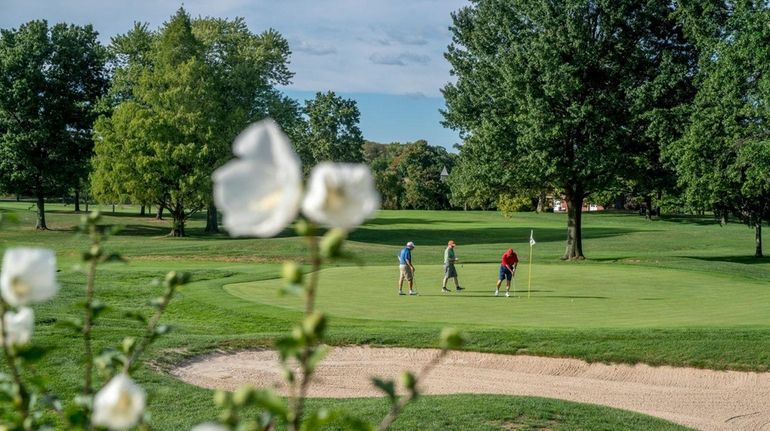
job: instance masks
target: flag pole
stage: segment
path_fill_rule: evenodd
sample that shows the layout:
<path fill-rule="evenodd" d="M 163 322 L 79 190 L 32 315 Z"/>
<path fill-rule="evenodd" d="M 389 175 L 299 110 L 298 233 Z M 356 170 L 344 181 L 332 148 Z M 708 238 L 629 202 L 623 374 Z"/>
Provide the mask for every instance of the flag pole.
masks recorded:
<path fill-rule="evenodd" d="M 532 265 L 533 247 L 534 243 L 533 234 L 533 230 L 531 230 L 530 243 L 529 263 L 528 280 L 528 298 L 530 298 L 531 285 Z"/>

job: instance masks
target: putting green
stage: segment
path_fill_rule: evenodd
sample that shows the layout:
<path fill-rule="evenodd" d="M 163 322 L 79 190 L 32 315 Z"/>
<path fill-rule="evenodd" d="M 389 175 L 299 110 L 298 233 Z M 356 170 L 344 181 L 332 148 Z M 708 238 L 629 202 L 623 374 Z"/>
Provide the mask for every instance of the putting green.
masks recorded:
<path fill-rule="evenodd" d="M 442 267 L 423 265 L 417 267 L 415 283 L 419 296 L 397 296 L 397 267 L 370 266 L 365 268 L 351 267 L 326 268 L 321 271 L 317 307 L 332 316 L 389 321 L 404 321 L 503 326 L 509 327 L 592 328 L 641 328 L 770 326 L 770 290 L 765 282 L 710 273 L 617 264 L 540 264 L 533 268 L 531 297 L 527 298 L 527 267 L 521 267 L 517 279 L 517 298 L 493 297 L 498 267 L 490 264 L 469 264 L 458 269 L 464 292 L 440 293 Z M 280 279 L 224 285 L 225 292 L 249 301 L 295 310 L 303 310 L 302 297 L 277 295 L 282 284 Z"/>

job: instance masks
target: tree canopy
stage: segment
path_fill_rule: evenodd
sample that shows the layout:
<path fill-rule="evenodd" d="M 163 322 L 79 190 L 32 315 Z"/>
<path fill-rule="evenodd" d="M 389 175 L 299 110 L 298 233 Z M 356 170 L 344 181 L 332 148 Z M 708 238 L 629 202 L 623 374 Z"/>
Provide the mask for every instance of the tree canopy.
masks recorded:
<path fill-rule="evenodd" d="M 287 105 L 274 89 L 275 84 L 287 84 L 292 76 L 287 67 L 289 51 L 287 42 L 273 29 L 256 36 L 250 32 L 242 19 L 228 20 L 209 18 L 192 20 L 184 9 L 180 9 L 158 32 L 148 32 L 144 26 L 137 26 L 130 32 L 113 40 L 113 48 L 117 54 L 116 85 L 111 93 L 115 105 L 111 114 L 101 117 L 96 128 L 98 139 L 93 180 L 98 196 L 103 200 L 114 200 L 124 196 L 141 203 L 155 203 L 169 209 L 173 219 L 172 235 L 184 236 L 185 220 L 194 213 L 209 205 L 209 216 L 216 215 L 211 199 L 211 172 L 229 158 L 231 142 L 245 125 L 271 114 L 271 110 Z"/>
<path fill-rule="evenodd" d="M 339 97 L 334 92 L 330 91 L 325 93 L 317 92 L 315 98 L 305 102 L 304 113 L 307 118 L 308 127 L 307 136 L 307 143 L 313 156 L 314 162 L 326 161 L 345 162 L 359 162 L 363 161 L 362 147 L 364 143 L 363 135 L 358 125 L 360 120 L 360 114 L 355 100 Z"/>
<path fill-rule="evenodd" d="M 65 193 L 74 188 L 87 176 L 93 145 L 91 130 L 96 113 L 94 106 L 107 87 L 108 79 L 105 70 L 106 52 L 97 39 L 97 33 L 90 25 L 82 26 L 59 24 L 49 27 L 46 21 L 30 21 L 17 29 L 4 29 L 0 31 L 0 191 L 35 195 L 37 202 L 37 229 L 47 229 L 45 218 L 45 198 Z"/>
<path fill-rule="evenodd" d="M 700 7 L 687 9 L 688 29 L 700 48 L 700 70 L 696 96 L 689 122 L 683 137 L 667 147 L 666 156 L 678 174 L 678 181 L 684 192 L 685 201 L 691 208 L 712 211 L 724 220 L 733 215 L 755 229 L 755 256 L 762 257 L 761 233 L 762 222 L 770 219 L 770 109 L 770 5 L 763 1 L 722 2 L 717 9 Z"/>
<path fill-rule="evenodd" d="M 673 5 L 668 2 L 569 0 L 558 2 L 533 2 L 522 0 L 477 0 L 453 15 L 453 41 L 446 54 L 457 80 L 442 89 L 446 100 L 445 124 L 459 130 L 471 152 L 485 163 L 485 169 L 499 171 L 500 184 L 525 189 L 552 187 L 562 192 L 569 202 L 567 244 L 563 259 L 583 259 L 581 210 L 585 197 L 612 184 L 633 165 L 632 157 L 647 147 L 637 139 L 640 127 L 645 128 L 644 116 L 657 109 L 665 111 L 679 102 L 679 80 L 686 79 L 687 52 L 682 53 L 681 39 L 672 12 Z"/>

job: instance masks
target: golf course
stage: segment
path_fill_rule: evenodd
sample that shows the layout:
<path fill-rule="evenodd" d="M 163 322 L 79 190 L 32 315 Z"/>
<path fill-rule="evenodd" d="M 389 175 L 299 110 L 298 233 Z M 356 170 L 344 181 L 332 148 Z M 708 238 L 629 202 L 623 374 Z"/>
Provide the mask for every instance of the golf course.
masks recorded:
<path fill-rule="evenodd" d="M 593 363 L 686 367 L 720 370 L 765 372 L 770 361 L 770 291 L 770 259 L 753 257 L 753 230 L 735 222 L 722 226 L 710 216 L 666 216 L 652 220 L 624 211 L 583 214 L 584 261 L 562 262 L 566 214 L 514 213 L 509 219 L 496 212 L 432 211 L 382 211 L 350 234 L 344 246 L 348 257 L 326 263 L 320 273 L 316 308 L 329 316 L 328 343 L 335 346 L 435 348 L 442 327 L 456 327 L 465 335 L 464 351 L 579 359 Z M 204 217 L 190 221 L 185 238 L 169 238 L 167 222 L 138 216 L 138 207 L 118 206 L 115 213 L 103 206 L 104 223 L 124 227 L 103 245 L 109 252 L 120 252 L 127 262 L 99 265 L 94 296 L 108 306 L 93 328 L 95 352 L 118 346 L 125 335 L 139 336 L 144 328 L 123 318 L 129 312 L 150 313 L 147 301 L 161 292 L 151 281 L 172 270 L 190 272 L 192 281 L 180 288 L 162 319 L 172 329 L 146 352 L 146 364 L 134 377 L 147 390 L 152 429 L 167 430 L 187 429 L 217 415 L 210 390 L 183 383 L 169 373 L 175 366 L 206 354 L 269 349 L 301 319 L 304 301 L 298 296 L 282 293 L 281 265 L 285 260 L 307 261 L 307 243 L 290 228 L 272 239 L 233 239 L 224 234 L 203 235 Z M 34 231 L 35 212 L 28 202 L 0 202 L 0 211 L 14 213 L 19 221 L 2 225 L 0 247 L 30 246 L 52 248 L 56 253 L 60 291 L 56 299 L 37 306 L 34 342 L 47 350 L 39 366 L 54 391 L 63 395 L 77 392 L 82 364 L 82 339 L 60 323 L 80 314 L 86 276 L 76 267 L 88 245 L 87 237 L 74 233 L 81 217 L 68 206 L 48 204 L 48 231 Z M 393 429 L 466 429 L 471 422 L 474 429 L 607 429 L 672 430 L 685 428 L 651 416 L 603 407 L 535 397 L 457 394 L 419 397 L 393 424 Z M 389 410 L 384 397 L 346 399 L 310 398 L 309 407 L 342 406 L 365 420 L 375 421 Z M 501 254 L 511 246 L 521 259 L 515 279 L 515 296 L 493 296 Z M 415 296 L 398 296 L 398 253 L 407 241 L 414 241 Z M 455 240 L 461 292 L 441 293 L 442 257 L 447 240 Z M 530 230 L 538 243 L 529 250 Z"/>

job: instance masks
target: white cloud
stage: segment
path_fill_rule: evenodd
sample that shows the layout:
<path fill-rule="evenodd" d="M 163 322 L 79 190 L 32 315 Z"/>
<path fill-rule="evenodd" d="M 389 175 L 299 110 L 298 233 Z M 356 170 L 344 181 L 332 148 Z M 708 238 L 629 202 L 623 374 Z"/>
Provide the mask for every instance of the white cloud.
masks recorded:
<path fill-rule="evenodd" d="M 310 55 L 322 56 L 329 55 L 337 53 L 337 49 L 333 46 L 325 44 L 320 44 L 308 41 L 298 40 L 290 41 L 290 47 L 293 52 L 298 52 Z"/>
<path fill-rule="evenodd" d="M 289 87 L 297 90 L 367 92 L 395 94 L 418 93 L 438 97 L 440 88 L 450 80 L 449 66 L 442 56 L 452 39 L 447 27 L 451 24 L 450 13 L 468 4 L 468 0 L 283 0 L 220 0 L 216 2 L 204 0 L 187 0 L 183 5 L 192 16 L 243 17 L 253 32 L 260 32 L 274 27 L 289 40 L 293 52 L 290 68 L 295 72 L 294 83 Z M 151 28 L 157 28 L 172 15 L 181 4 L 175 0 L 136 0 L 129 2 L 94 0 L 0 0 L 0 28 L 15 27 L 32 19 L 44 18 L 52 22 L 92 23 L 101 34 L 103 42 L 109 42 L 110 37 L 128 31 L 134 21 L 148 22 Z"/>
<path fill-rule="evenodd" d="M 369 57 L 372 63 L 386 65 L 405 66 L 409 64 L 427 64 L 432 60 L 428 55 L 405 52 L 394 54 L 376 52 Z"/>

